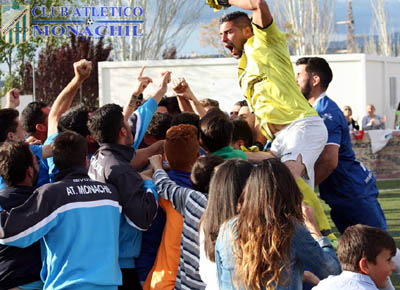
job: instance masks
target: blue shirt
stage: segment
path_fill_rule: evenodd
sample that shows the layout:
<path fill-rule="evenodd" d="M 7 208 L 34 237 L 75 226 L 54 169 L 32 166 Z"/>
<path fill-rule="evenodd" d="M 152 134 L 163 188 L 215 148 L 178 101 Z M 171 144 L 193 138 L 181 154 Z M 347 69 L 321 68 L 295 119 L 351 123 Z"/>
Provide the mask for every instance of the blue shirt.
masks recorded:
<path fill-rule="evenodd" d="M 343 289 L 344 290 L 378 290 L 378 289 L 373 281 L 370 276 L 348 271 L 343 271 L 340 275 L 336 276 L 330 276 L 326 279 L 322 280 L 319 284 L 311 289 L 316 290 L 328 290 L 332 289 L 339 290 Z"/>
<path fill-rule="evenodd" d="M 328 178 L 323 181 L 319 186 L 321 198 L 329 204 L 340 204 L 354 198 L 361 199 L 368 196 L 378 196 L 378 191 L 373 173 L 360 162 L 356 160 L 351 141 L 347 122 L 343 113 L 336 103 L 324 94 L 317 100 L 314 106 L 319 115 L 323 119 L 328 131 L 328 138 L 327 145 L 334 145 L 339 147 L 338 165 Z"/>
<path fill-rule="evenodd" d="M 292 238 L 291 249 L 290 277 L 288 283 L 287 288 L 280 285 L 276 288 L 277 290 L 286 289 L 293 290 L 302 289 L 302 279 L 305 266 L 319 277 L 323 278 L 333 274 L 340 274 L 341 268 L 335 252 L 327 237 L 318 238 L 318 243 L 303 225 L 299 224 L 295 226 L 295 230 Z M 219 233 L 216 243 L 215 250 L 215 257 L 217 268 L 217 273 L 220 290 L 235 289 L 244 290 L 243 284 L 238 288 L 234 287 L 235 275 L 235 256 L 233 255 L 232 248 L 234 236 L 233 232 L 238 218 L 233 218 L 221 227 Z"/>

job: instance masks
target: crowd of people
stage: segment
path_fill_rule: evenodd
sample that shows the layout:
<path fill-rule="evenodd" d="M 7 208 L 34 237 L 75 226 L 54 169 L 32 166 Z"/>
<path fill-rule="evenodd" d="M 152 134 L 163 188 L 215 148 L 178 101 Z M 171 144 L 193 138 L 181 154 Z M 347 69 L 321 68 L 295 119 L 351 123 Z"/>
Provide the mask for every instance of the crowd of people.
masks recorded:
<path fill-rule="evenodd" d="M 217 8 L 230 5 L 253 12 L 251 19 L 245 12 L 234 12 L 223 17 L 220 26 L 221 41 L 234 57 L 240 59 L 239 80 L 245 100 L 236 103 L 228 114 L 219 109 L 218 101 L 212 99 L 198 100 L 184 77 L 171 82 L 172 72 L 164 71 L 155 94 L 145 100 L 142 95 L 153 80 L 141 69 L 131 96 L 124 107 L 109 103 L 92 112 L 83 105 L 71 107 L 78 89 L 91 72 L 92 63 L 84 59 L 74 63 L 75 76 L 58 96 L 51 107 L 40 101 L 31 102 L 18 116 L 19 90 L 14 88 L 7 93 L 7 108 L 0 109 L 0 289 L 147 289 L 355 289 L 394 289 L 389 276 L 394 271 L 400 278 L 400 252 L 386 229 L 386 218 L 377 199 L 379 193 L 373 173 L 355 158 L 350 139 L 349 124 L 357 130 L 350 113 L 346 115 L 326 93 L 333 76 L 330 66 L 322 57 L 307 57 L 297 60 L 295 73 L 291 64 L 284 34 L 279 31 L 265 0 L 207 0 L 210 7 Z M 320 197 L 330 206 L 332 219 L 341 235 L 340 239 L 334 234 L 314 189 L 319 184 Z M 365 126 L 380 126 L 385 121 L 375 115 L 373 105 Z M 165 97 L 169 85 L 175 93 L 174 97 Z"/>

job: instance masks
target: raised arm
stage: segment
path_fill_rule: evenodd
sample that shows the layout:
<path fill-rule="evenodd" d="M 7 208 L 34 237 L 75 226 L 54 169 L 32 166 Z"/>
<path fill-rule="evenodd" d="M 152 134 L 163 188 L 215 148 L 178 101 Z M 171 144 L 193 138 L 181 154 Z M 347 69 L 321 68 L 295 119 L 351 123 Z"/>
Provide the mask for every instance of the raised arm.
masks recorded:
<path fill-rule="evenodd" d="M 151 77 L 143 76 L 144 69 L 145 71 L 145 66 L 143 66 L 137 78 L 137 82 L 136 87 L 133 92 L 131 98 L 129 102 L 124 108 L 124 112 L 123 112 L 125 120 L 129 120 L 128 119 L 132 114 L 137 107 L 137 103 L 138 99 L 143 93 L 146 88 L 152 81 Z"/>
<path fill-rule="evenodd" d="M 189 101 L 189 103 L 191 110 L 184 110 L 190 112 L 194 111 L 201 119 L 206 113 L 206 111 L 199 101 L 198 101 L 188 84 L 184 78 L 180 78 L 176 80 L 175 79 L 173 89 L 177 96 L 178 96 L 178 100 L 182 100 L 181 99 Z"/>
<path fill-rule="evenodd" d="M 20 102 L 20 90 L 16 88 L 14 88 L 7 92 L 6 97 L 6 103 L 5 108 L 10 108 L 15 109 L 19 106 Z"/>
<path fill-rule="evenodd" d="M 249 10 L 253 11 L 253 15 L 252 22 L 262 28 L 269 26 L 272 23 L 273 19 L 270 11 L 268 5 L 265 0 L 229 0 L 229 4 L 233 6 L 235 6 L 242 9 Z"/>
<path fill-rule="evenodd" d="M 73 64 L 74 68 L 75 76 L 70 82 L 62 91 L 57 97 L 52 106 L 48 118 L 48 136 L 50 136 L 57 132 L 57 124 L 63 113 L 67 111 L 70 107 L 75 96 L 80 86 L 89 76 L 91 72 L 92 68 L 92 62 L 83 59 Z"/>

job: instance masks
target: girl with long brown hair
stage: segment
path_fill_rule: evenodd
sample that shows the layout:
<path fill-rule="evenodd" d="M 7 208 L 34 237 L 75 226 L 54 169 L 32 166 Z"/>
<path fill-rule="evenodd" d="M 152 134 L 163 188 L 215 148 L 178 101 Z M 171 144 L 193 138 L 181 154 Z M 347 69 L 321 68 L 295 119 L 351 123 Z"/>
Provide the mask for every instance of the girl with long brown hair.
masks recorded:
<path fill-rule="evenodd" d="M 200 244 L 200 257 L 199 270 L 201 278 L 207 285 L 206 289 L 218 289 L 218 282 L 216 274 L 215 253 L 215 245 L 218 235 L 220 226 L 226 221 L 237 215 L 237 207 L 239 198 L 242 192 L 253 166 L 250 162 L 242 159 L 231 159 L 216 167 L 212 178 L 210 182 L 207 207 L 201 219 L 199 232 Z"/>
<path fill-rule="evenodd" d="M 286 166 L 277 159 L 266 159 L 252 170 L 242 196 L 241 208 L 238 216 L 230 220 L 221 227 L 215 247 L 218 280 L 220 289 L 302 289 L 303 267 L 307 266 L 314 274 L 321 278 L 340 273 L 340 266 L 333 248 L 328 239 L 322 236 L 316 227 L 312 228 L 313 233 L 317 238 L 317 242 L 305 227 L 303 222 L 302 205 L 302 196 L 291 173 Z"/>

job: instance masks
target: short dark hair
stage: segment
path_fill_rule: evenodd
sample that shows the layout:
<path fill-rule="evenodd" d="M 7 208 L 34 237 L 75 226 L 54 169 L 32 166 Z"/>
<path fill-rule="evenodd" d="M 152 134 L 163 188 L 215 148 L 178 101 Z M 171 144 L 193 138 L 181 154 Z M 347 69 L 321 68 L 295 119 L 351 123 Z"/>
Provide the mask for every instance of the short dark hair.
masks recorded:
<path fill-rule="evenodd" d="M 329 85 L 333 78 L 333 74 L 331 69 L 328 63 L 325 59 L 318 57 L 304 57 L 297 60 L 296 65 L 306 65 L 306 70 L 309 75 L 317 75 L 320 77 L 321 87 L 326 90 L 329 86 Z"/>
<path fill-rule="evenodd" d="M 162 140 L 166 138 L 166 133 L 171 126 L 172 119 L 172 115 L 168 113 L 164 113 L 156 112 L 153 117 L 147 129 L 146 134 L 150 135 L 154 137 L 158 140 Z"/>
<path fill-rule="evenodd" d="M 380 254 L 382 250 L 386 249 L 390 251 L 392 256 L 394 256 L 396 252 L 396 246 L 392 237 L 385 231 L 379 228 L 359 224 L 348 227 L 344 232 L 338 244 L 338 249 L 337 251 L 339 260 L 343 270 L 355 272 L 360 272 L 359 262 L 362 258 L 366 258 L 366 260 L 375 264 L 376 262 L 376 257 Z"/>
<path fill-rule="evenodd" d="M 232 138 L 233 126 L 232 122 L 224 115 L 218 114 L 213 111 L 207 113 L 200 121 L 200 137 L 202 144 L 209 152 L 214 152 L 224 147 L 229 146 Z"/>
<path fill-rule="evenodd" d="M 86 139 L 79 134 L 75 132 L 71 131 L 66 131 L 59 134 L 54 140 L 51 146 L 52 146 L 54 163 L 59 170 L 67 169 L 76 166 L 80 166 L 85 165 L 86 157 L 88 153 L 87 143 Z"/>
<path fill-rule="evenodd" d="M 34 160 L 32 159 L 34 158 L 29 146 L 25 141 L 8 140 L 0 145 L 0 174 L 4 180 L 7 186 L 14 186 L 19 184 L 25 179 L 26 175 L 26 171 L 29 167 L 33 167 Z"/>
<path fill-rule="evenodd" d="M 57 128 L 59 133 L 63 132 L 67 130 L 73 131 L 77 133 L 86 138 L 90 133 L 88 128 L 89 110 L 86 106 L 82 105 L 78 105 L 69 109 L 69 110 L 62 115 L 58 123 Z"/>
<path fill-rule="evenodd" d="M 246 100 L 242 100 L 237 102 L 233 105 L 243 107 L 244 106 L 248 106 L 248 104 Z"/>
<path fill-rule="evenodd" d="M 243 140 L 246 147 L 252 146 L 253 144 L 253 134 L 251 129 L 247 121 L 240 118 L 236 118 L 232 121 L 233 123 L 233 127 L 232 142 L 235 142 L 239 140 Z"/>
<path fill-rule="evenodd" d="M 251 27 L 251 20 L 248 15 L 248 14 L 241 11 L 236 11 L 223 16 L 220 20 L 220 24 L 227 22 L 233 22 L 237 27 L 242 28 L 249 26 Z"/>
<path fill-rule="evenodd" d="M 208 193 L 209 189 L 209 184 L 214 171 L 214 168 L 220 164 L 221 164 L 225 161 L 221 157 L 213 155 L 206 156 L 202 156 L 197 159 L 192 168 L 191 174 L 191 178 L 193 189 L 203 193 Z"/>
<path fill-rule="evenodd" d="M 177 125 L 184 124 L 188 124 L 192 125 L 196 127 L 198 131 L 198 135 L 199 137 L 200 127 L 199 125 L 200 121 L 200 117 L 196 114 L 192 112 L 183 112 L 174 116 L 173 117 L 171 123 L 171 127 Z"/>
<path fill-rule="evenodd" d="M 5 109 L 1 109 L 0 112 L 0 142 L 4 142 L 7 138 L 8 133 L 12 132 L 15 133 L 17 129 L 18 125 L 18 123 L 16 120 L 17 117 L 18 119 L 19 113 L 17 110 L 11 108 L 7 108 Z"/>
<path fill-rule="evenodd" d="M 120 129 L 124 126 L 124 120 L 123 111 L 120 105 L 114 104 L 106 104 L 100 108 L 89 118 L 88 125 L 89 130 L 93 138 L 99 143 L 109 143 L 116 144 L 118 141 Z"/>
<path fill-rule="evenodd" d="M 47 104 L 41 101 L 34 101 L 30 103 L 24 108 L 24 109 L 21 114 L 21 120 L 23 128 L 25 129 L 28 134 L 34 134 L 36 131 L 36 125 L 39 124 L 44 124 L 46 119 L 46 115 L 43 113 L 42 108 L 44 108 L 48 106 Z"/>

